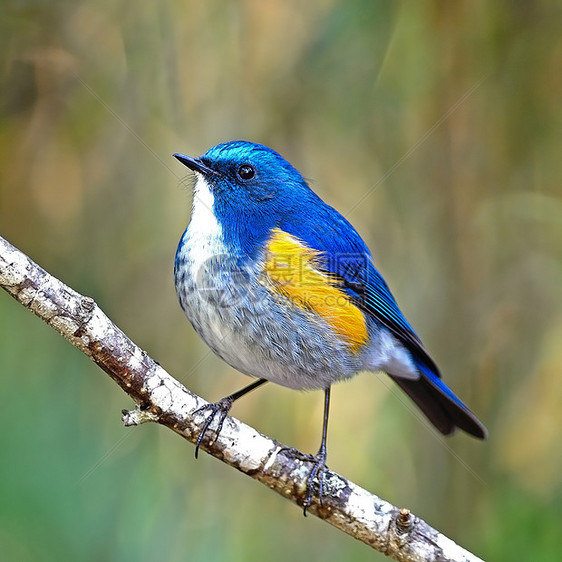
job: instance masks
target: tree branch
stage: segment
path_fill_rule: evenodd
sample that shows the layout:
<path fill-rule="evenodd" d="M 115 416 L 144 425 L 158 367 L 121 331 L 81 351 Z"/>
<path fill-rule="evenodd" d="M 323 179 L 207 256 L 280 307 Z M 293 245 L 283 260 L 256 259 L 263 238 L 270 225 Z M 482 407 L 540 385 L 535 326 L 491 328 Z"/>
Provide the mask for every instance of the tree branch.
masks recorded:
<path fill-rule="evenodd" d="M 38 316 L 101 367 L 137 404 L 132 411 L 123 411 L 123 423 L 127 426 L 138 425 L 150 421 L 164 425 L 192 443 L 197 439 L 205 416 L 192 416 L 193 412 L 207 402 L 189 391 L 129 339 L 102 311 L 91 298 L 81 295 L 49 274 L 16 248 L 0 237 L 0 285 L 19 302 Z M 480 559 L 463 549 L 405 509 L 399 509 L 333 472 L 327 472 L 325 480 L 325 495 L 322 506 L 316 500 L 308 511 L 397 561 L 420 562 L 436 561 L 473 562 Z M 222 461 L 266 485 L 294 503 L 302 505 L 310 466 L 290 451 L 283 450 L 281 445 L 234 418 L 228 417 L 217 441 L 204 440 L 201 448 Z"/>

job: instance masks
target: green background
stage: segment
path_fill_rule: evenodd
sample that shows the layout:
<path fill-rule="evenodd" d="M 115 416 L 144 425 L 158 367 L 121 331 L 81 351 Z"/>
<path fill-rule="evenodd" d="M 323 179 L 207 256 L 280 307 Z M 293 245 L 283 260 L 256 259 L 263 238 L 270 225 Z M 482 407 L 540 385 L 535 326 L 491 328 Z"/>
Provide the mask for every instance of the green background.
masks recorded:
<path fill-rule="evenodd" d="M 562 262 L 562 59 L 561 12 L 545 1 L 439 2 L 248 0 L 238 2 L 2 1 L 0 27 L 0 234 L 76 290 L 91 296 L 126 333 L 184 384 L 210 400 L 240 388 L 248 380 L 214 357 L 194 333 L 177 304 L 171 273 L 175 247 L 189 216 L 192 176 L 169 155 L 177 151 L 197 155 L 221 141 L 241 138 L 265 143 L 279 151 L 304 173 L 319 194 L 352 221 L 367 242 L 401 306 L 441 368 L 446 380 L 487 424 L 491 438 L 482 443 L 461 434 L 445 440 L 428 427 L 386 377 L 366 374 L 334 388 L 329 443 L 329 466 L 395 504 L 405 506 L 467 548 L 489 560 L 553 561 L 562 551 Z M 369 560 L 383 557 L 313 517 L 303 518 L 299 508 L 205 454 L 195 462 L 192 446 L 158 425 L 124 429 L 119 413 L 132 402 L 102 371 L 3 292 L 0 299 L 0 545 L 3 560 Z M 265 433 L 307 452 L 317 450 L 321 423 L 322 393 L 299 393 L 271 385 L 239 402 L 232 413 Z"/>

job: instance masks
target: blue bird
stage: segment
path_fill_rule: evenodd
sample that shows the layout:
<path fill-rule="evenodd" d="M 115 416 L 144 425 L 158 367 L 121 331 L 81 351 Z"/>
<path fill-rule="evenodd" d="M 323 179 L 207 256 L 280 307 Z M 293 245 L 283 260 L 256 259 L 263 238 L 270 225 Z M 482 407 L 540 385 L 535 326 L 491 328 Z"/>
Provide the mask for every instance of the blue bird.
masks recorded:
<path fill-rule="evenodd" d="M 322 441 L 317 455 L 305 457 L 312 465 L 303 502 L 305 515 L 316 489 L 321 502 L 326 461 L 326 440 L 331 384 L 364 371 L 383 371 L 391 377 L 442 434 L 451 434 L 457 427 L 478 438 L 486 438 L 486 428 L 442 381 L 439 370 L 399 308 L 387 285 L 375 267 L 371 253 L 357 231 L 341 214 L 321 200 L 309 187 L 299 172 L 279 154 L 263 145 L 242 141 L 232 141 L 213 147 L 198 159 L 175 153 L 176 158 L 195 173 L 194 196 L 190 222 L 179 243 L 175 259 L 175 284 L 180 304 L 196 331 L 214 352 L 234 368 L 258 379 L 239 391 L 199 410 L 210 413 L 196 443 L 196 454 L 211 423 L 217 418 L 216 437 L 234 401 L 268 381 L 295 389 L 322 389 L 325 393 Z"/>

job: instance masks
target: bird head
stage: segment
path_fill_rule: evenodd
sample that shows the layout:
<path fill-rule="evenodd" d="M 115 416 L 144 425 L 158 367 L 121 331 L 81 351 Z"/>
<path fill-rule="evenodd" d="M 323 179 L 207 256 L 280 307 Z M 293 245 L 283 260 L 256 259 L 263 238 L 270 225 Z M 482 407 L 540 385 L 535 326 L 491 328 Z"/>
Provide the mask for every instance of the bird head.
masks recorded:
<path fill-rule="evenodd" d="M 242 250 L 249 253 L 267 237 L 272 229 L 292 213 L 302 221 L 304 208 L 319 200 L 307 185 L 301 174 L 278 153 L 263 145 L 244 141 L 232 141 L 213 147 L 197 159 L 181 154 L 173 154 L 179 161 L 196 173 L 196 198 L 199 190 L 206 190 L 211 196 L 206 198 L 206 202 L 225 233 L 233 242 L 237 242 Z"/>

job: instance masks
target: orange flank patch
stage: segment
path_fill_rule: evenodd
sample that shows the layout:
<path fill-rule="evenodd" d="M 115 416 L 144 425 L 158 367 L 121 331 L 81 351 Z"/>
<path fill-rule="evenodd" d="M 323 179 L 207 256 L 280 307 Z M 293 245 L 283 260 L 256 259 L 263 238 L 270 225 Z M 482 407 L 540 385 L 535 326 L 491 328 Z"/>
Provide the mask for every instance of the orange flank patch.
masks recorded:
<path fill-rule="evenodd" d="M 288 298 L 295 306 L 315 312 L 326 320 L 338 334 L 344 338 L 352 351 L 357 352 L 368 339 L 368 335 L 364 315 L 350 300 L 342 289 L 339 281 L 320 271 L 317 266 L 321 252 L 308 248 L 297 238 L 275 227 L 267 246 L 265 269 L 266 278 L 276 292 Z"/>

